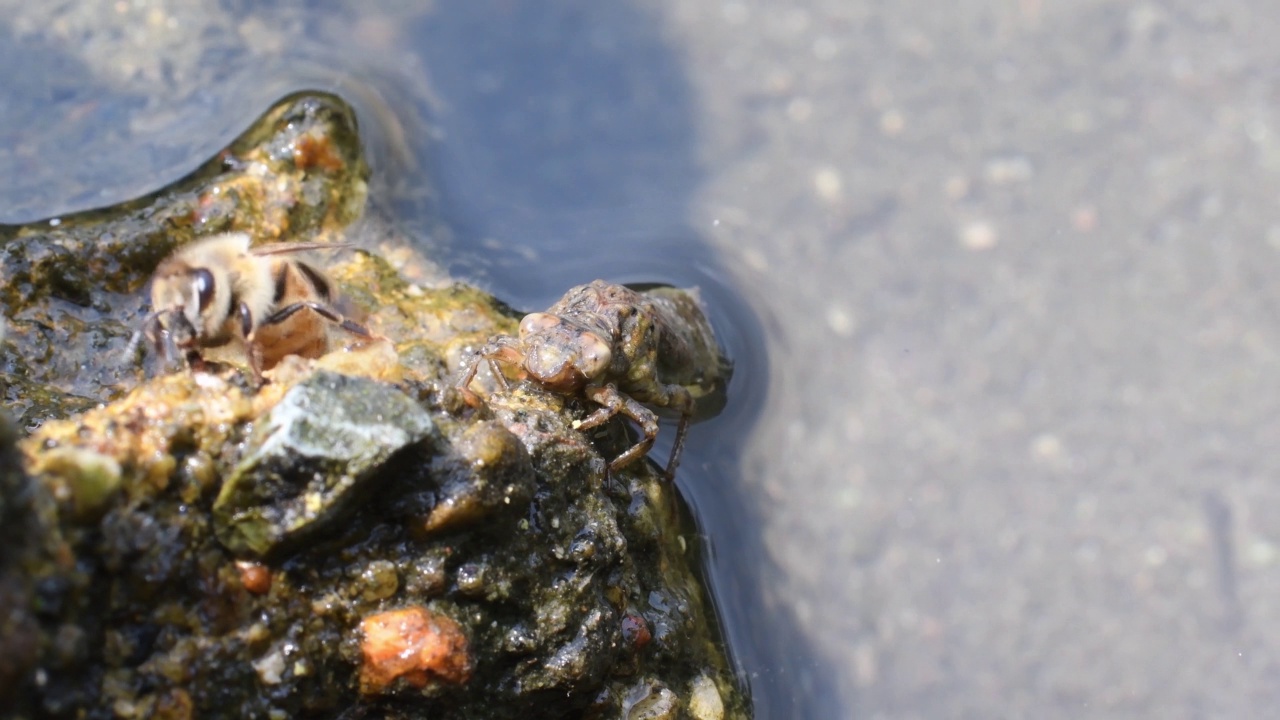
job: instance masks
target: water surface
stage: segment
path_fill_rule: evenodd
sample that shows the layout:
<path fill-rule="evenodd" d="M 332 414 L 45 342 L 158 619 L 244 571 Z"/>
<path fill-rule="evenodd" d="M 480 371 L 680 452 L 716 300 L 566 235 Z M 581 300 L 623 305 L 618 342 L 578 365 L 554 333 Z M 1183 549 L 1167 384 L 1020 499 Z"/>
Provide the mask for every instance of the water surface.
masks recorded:
<path fill-rule="evenodd" d="M 823 667 L 785 609 L 767 606 L 761 588 L 775 572 L 763 544 L 760 503 L 746 496 L 741 463 L 769 389 L 768 357 L 755 306 L 765 301 L 742 290 L 702 232 L 690 223 L 690 207 L 706 177 L 700 165 L 696 102 L 678 51 L 669 42 L 654 11 L 623 4 L 602 8 L 586 2 L 545 3 L 493 1 L 374 12 L 347 7 L 305 8 L 283 5 L 253 12 L 177 5 L 67 10 L 15 9 L 0 53 L 23 81 L 5 88 L 0 123 L 7 150 L 0 150 L 0 222 L 20 222 L 123 201 L 180 177 L 235 136 L 277 98 L 296 89 L 318 88 L 339 93 L 357 106 L 373 169 L 373 211 L 409 233 L 423 252 L 456 276 L 480 284 L 521 310 L 544 309 L 569 287 L 592 279 L 698 287 L 736 367 L 728 406 L 721 416 L 693 427 L 679 481 L 701 524 L 708 574 L 743 680 L 753 688 L 760 717 L 822 716 L 835 699 L 815 692 Z M 654 457 L 665 457 L 670 430 L 661 437 Z"/>
<path fill-rule="evenodd" d="M 1280 662 L 1280 491 L 1277 485 L 1280 231 L 1275 202 L 1280 184 L 1280 15 L 1260 0 L 1142 2 L 1001 0 L 622 2 L 491 0 L 467 3 L 391 3 L 374 12 L 351 4 L 134 2 L 75 8 L 0 1 L 0 58 L 9 79 L 0 92 L 0 222 L 28 219 L 129 198 L 176 178 L 212 153 L 286 91 L 308 86 L 337 90 L 359 107 L 380 183 L 374 194 L 433 258 L 525 309 L 544 308 L 570 285 L 598 277 L 702 286 L 738 364 L 733 402 L 721 418 L 694 428 L 680 481 L 708 535 L 711 579 L 738 659 L 765 717 L 1166 717 L 1267 717 L 1280 698 L 1275 679 Z"/>

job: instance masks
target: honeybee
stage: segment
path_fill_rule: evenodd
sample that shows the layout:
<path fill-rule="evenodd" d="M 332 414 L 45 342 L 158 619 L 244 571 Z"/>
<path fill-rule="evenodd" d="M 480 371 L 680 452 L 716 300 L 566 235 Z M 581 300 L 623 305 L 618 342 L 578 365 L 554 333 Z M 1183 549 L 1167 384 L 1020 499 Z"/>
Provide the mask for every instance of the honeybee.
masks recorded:
<path fill-rule="evenodd" d="M 203 351 L 224 348 L 235 342 L 241 345 L 256 379 L 286 356 L 320 357 L 329 349 L 329 329 L 335 327 L 362 339 L 376 339 L 365 327 L 345 317 L 334 307 L 335 295 L 331 281 L 318 270 L 295 256 L 304 251 L 345 247 L 338 244 L 299 243 L 266 245 L 251 248 L 249 234 L 236 232 L 208 237 L 182 248 L 159 264 L 150 282 L 151 312 L 130 344 L 131 351 L 144 333 L 167 369 L 173 366 L 179 353 L 193 369 L 205 366 Z"/>

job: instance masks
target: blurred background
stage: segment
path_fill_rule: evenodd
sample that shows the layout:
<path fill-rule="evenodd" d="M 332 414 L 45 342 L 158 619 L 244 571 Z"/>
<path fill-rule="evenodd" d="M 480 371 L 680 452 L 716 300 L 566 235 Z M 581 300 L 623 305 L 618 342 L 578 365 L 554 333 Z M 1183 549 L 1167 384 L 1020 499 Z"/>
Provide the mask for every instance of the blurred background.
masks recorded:
<path fill-rule="evenodd" d="M 1267 718 L 1280 701 L 1280 511 L 1276 362 L 1280 352 L 1280 212 L 1280 15 L 1262 2 L 967 0 L 638 1 L 272 2 L 161 0 L 41 4 L 0 1 L 0 223 L 24 222 L 125 200 L 174 181 L 225 145 L 279 97 L 301 87 L 337 91 L 358 107 L 374 171 L 374 208 L 445 268 L 525 310 L 545 308 L 569 286 L 595 278 L 700 286 L 737 367 L 726 414 L 694 428 L 678 482 L 703 525 L 709 578 L 738 664 L 762 718 Z"/>

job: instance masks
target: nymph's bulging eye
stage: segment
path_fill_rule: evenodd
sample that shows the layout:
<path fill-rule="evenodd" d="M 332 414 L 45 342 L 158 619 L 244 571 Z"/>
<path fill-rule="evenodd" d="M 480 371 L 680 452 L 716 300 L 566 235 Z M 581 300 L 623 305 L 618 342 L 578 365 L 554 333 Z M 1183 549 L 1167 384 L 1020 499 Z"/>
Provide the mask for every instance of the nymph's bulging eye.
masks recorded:
<path fill-rule="evenodd" d="M 607 370 L 612 360 L 610 345 L 594 333 L 586 332 L 579 337 L 577 342 L 578 368 L 586 378 L 598 377 Z"/>
<path fill-rule="evenodd" d="M 519 327 L 519 333 L 521 338 L 526 338 L 538 334 L 556 326 L 561 323 L 561 319 L 555 315 L 547 313 L 536 312 L 526 315 L 521 321 Z"/>

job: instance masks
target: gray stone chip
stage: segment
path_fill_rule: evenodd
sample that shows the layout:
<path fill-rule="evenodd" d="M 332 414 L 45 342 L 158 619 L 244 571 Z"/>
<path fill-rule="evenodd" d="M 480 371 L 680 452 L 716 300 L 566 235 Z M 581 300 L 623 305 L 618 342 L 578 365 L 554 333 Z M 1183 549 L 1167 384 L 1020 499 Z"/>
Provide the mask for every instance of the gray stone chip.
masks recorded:
<path fill-rule="evenodd" d="M 321 371 L 287 392 L 283 399 L 259 421 L 246 442 L 245 453 L 224 484 L 214 506 L 216 532 L 220 542 L 236 555 L 262 557 L 285 552 L 302 538 L 331 525 L 379 478 L 378 470 L 399 451 L 437 433 L 428 413 L 397 388 L 374 380 Z"/>

